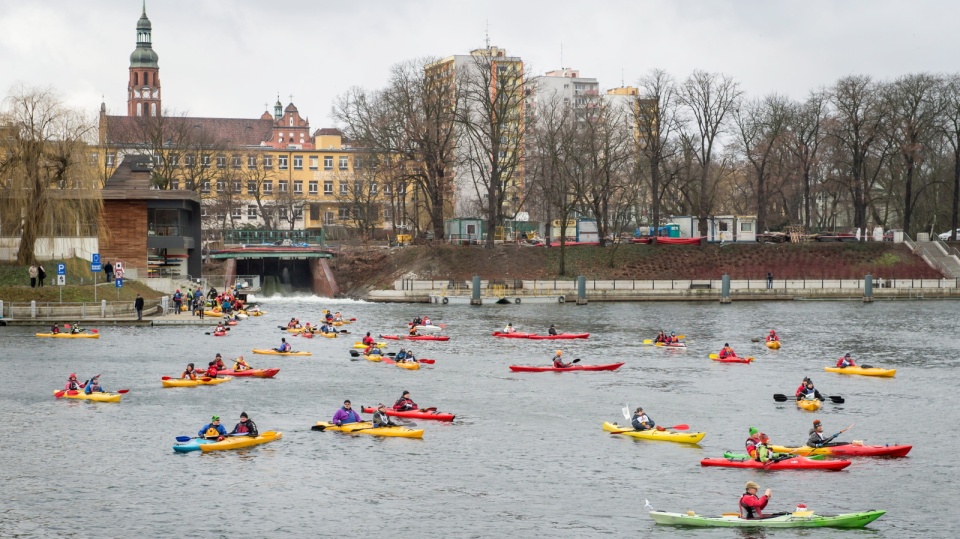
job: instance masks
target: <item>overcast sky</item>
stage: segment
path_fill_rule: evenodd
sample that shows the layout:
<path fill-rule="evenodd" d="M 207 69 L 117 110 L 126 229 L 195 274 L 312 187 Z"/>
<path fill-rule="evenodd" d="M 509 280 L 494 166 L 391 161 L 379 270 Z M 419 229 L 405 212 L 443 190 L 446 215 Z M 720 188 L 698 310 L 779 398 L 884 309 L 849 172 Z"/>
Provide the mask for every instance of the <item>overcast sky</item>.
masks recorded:
<path fill-rule="evenodd" d="M 847 74 L 866 74 L 886 80 L 911 72 L 960 72 L 960 2 L 942 1 L 840 0 L 827 1 L 667 0 L 600 1 L 528 0 L 503 1 L 405 0 L 326 1 L 322 0 L 150 0 L 145 7 L 153 26 L 153 49 L 158 53 L 164 108 L 196 116 L 256 118 L 279 97 L 285 106 L 292 97 L 301 114 L 310 118 L 313 129 L 333 125 L 330 113 L 334 98 L 353 86 L 382 87 L 392 64 L 417 57 L 462 54 L 484 45 L 488 27 L 491 43 L 521 57 L 534 75 L 563 66 L 579 69 L 582 76 L 598 78 L 602 89 L 632 84 L 651 68 L 659 67 L 682 79 L 695 69 L 730 74 L 752 98 L 775 92 L 798 98 Z M 68 104 L 96 113 L 102 98 L 112 114 L 125 114 L 129 56 L 135 45 L 142 0 L 0 0 L 0 89 L 5 97 L 15 84 L 54 88 Z"/>

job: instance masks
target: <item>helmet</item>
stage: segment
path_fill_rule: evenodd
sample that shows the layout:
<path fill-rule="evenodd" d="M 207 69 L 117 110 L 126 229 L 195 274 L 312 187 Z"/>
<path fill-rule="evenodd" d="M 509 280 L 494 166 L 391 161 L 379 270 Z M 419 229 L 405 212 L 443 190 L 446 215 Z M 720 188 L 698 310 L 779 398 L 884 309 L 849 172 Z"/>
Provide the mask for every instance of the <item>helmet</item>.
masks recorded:
<path fill-rule="evenodd" d="M 759 436 L 760 440 L 763 442 L 769 441 L 769 438 L 767 434 L 763 433 L 762 432 Z"/>
<path fill-rule="evenodd" d="M 851 357 L 851 353 L 847 352 L 849 353 L 846 353 L 844 357 Z"/>
<path fill-rule="evenodd" d="M 71 373 L 69 377 L 71 379 L 75 379 L 77 377 L 76 373 Z"/>
<path fill-rule="evenodd" d="M 556 353 L 558 355 L 562 355 L 562 350 L 557 350 Z"/>

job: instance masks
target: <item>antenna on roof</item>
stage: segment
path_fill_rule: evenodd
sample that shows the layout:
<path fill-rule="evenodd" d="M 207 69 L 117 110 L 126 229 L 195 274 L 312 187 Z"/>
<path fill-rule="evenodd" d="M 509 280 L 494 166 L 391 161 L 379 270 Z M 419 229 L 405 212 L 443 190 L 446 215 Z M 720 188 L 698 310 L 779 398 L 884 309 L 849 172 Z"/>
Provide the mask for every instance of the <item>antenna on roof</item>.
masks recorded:
<path fill-rule="evenodd" d="M 622 67 L 621 70 L 621 87 L 625 87 L 624 69 Z"/>
<path fill-rule="evenodd" d="M 486 22 L 485 39 L 486 47 L 489 51 L 490 46 L 489 27 L 489 20 L 487 20 Z"/>

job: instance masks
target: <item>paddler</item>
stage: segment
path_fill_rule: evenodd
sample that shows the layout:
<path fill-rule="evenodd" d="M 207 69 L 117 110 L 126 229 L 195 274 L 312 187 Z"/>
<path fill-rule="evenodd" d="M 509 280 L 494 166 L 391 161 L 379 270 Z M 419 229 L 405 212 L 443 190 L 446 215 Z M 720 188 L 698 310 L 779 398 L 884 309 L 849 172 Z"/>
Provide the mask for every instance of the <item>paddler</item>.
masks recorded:
<path fill-rule="evenodd" d="M 756 427 L 751 426 L 749 429 L 749 436 L 745 442 L 745 448 L 747 453 L 750 457 L 755 459 L 757 457 L 757 453 L 756 446 L 760 443 L 759 432 Z"/>
<path fill-rule="evenodd" d="M 217 353 L 215 357 L 214 363 L 218 371 L 219 370 L 226 370 L 226 367 L 221 354 Z"/>
<path fill-rule="evenodd" d="M 503 329 L 503 333 L 513 333 L 516 331 L 514 327 L 513 328 L 512 323 L 508 323 L 506 327 Z"/>
<path fill-rule="evenodd" d="M 249 365 L 244 359 L 242 355 L 233 360 L 235 361 L 233 368 L 234 371 L 242 371 L 252 369 Z"/>
<path fill-rule="evenodd" d="M 78 321 L 72 326 L 71 330 L 71 334 L 77 334 L 81 333 L 83 330 Z"/>
<path fill-rule="evenodd" d="M 725 343 L 723 348 L 721 350 L 718 355 L 720 359 L 731 358 L 736 358 L 737 356 L 734 350 L 730 347 L 729 343 Z"/>
<path fill-rule="evenodd" d="M 810 435 L 807 442 L 807 446 L 816 448 L 834 445 L 845 445 L 840 443 L 832 443 L 838 436 L 849 429 L 851 427 L 848 427 L 831 436 L 825 436 L 823 433 L 823 427 L 821 421 L 818 419 L 813 421 L 813 427 L 809 432 Z"/>
<path fill-rule="evenodd" d="M 226 331 L 222 321 L 220 322 L 219 322 L 214 331 L 216 333 L 223 333 Z"/>
<path fill-rule="evenodd" d="M 557 350 L 554 358 L 553 359 L 553 366 L 556 368 L 565 368 L 571 366 L 571 363 L 567 363 L 563 362 L 562 357 L 562 350 Z"/>
<path fill-rule="evenodd" d="M 767 489 L 762 497 L 756 496 L 759 489 L 758 484 L 752 481 L 748 481 L 745 486 L 745 492 L 741 497 L 739 501 L 740 513 L 740 518 L 745 519 L 758 519 L 763 518 L 762 510 L 765 508 L 772 494 L 771 489 Z"/>
<path fill-rule="evenodd" d="M 105 392 L 101 385 L 99 381 L 101 374 L 97 374 L 97 375 L 93 377 L 85 387 L 85 393 L 89 395 L 90 394 L 96 392 Z"/>
<path fill-rule="evenodd" d="M 398 411 L 402 411 L 417 410 L 418 406 L 410 397 L 410 391 L 404 390 L 400 399 L 397 400 L 393 407 L 394 410 Z"/>
<path fill-rule="evenodd" d="M 818 390 L 814 386 L 813 381 L 806 377 L 805 384 L 798 391 L 797 400 L 812 399 L 816 399 L 821 401 L 825 400 Z"/>
<path fill-rule="evenodd" d="M 343 322 L 343 318 L 341 312 L 337 311 L 334 315 L 333 320 L 335 322 Z"/>
<path fill-rule="evenodd" d="M 679 342 L 679 340 L 675 333 L 676 332 L 671 332 L 670 336 L 667 338 L 669 343 L 674 344 Z"/>
<path fill-rule="evenodd" d="M 197 377 L 195 368 L 194 363 L 189 363 L 184 371 L 182 372 L 181 379 L 188 378 L 195 381 Z"/>
<path fill-rule="evenodd" d="M 410 325 L 412 326 L 423 325 L 423 320 L 421 316 L 417 315 L 413 320 Z"/>
<path fill-rule="evenodd" d="M 240 416 L 240 420 L 229 434 L 232 435 L 244 435 L 254 437 L 258 436 L 258 431 L 254 422 L 250 420 L 246 412 L 242 412 Z"/>
<path fill-rule="evenodd" d="M 291 318 L 290 322 L 288 322 L 287 327 L 287 329 L 294 329 L 296 328 L 298 323 L 296 319 L 297 318 Z"/>
<path fill-rule="evenodd" d="M 417 326 L 413 325 L 414 326 L 410 326 L 408 336 L 412 337 L 416 336 L 420 336 L 417 330 Z"/>
<path fill-rule="evenodd" d="M 391 421 L 389 417 L 386 413 L 386 408 L 384 404 L 380 403 L 377 408 L 377 411 L 374 413 L 372 421 L 375 428 L 386 427 L 393 427 L 397 425 Z"/>
<path fill-rule="evenodd" d="M 654 341 L 656 343 L 664 343 L 668 342 L 665 334 L 663 330 L 660 330 L 657 336 Z"/>
<path fill-rule="evenodd" d="M 373 338 L 371 336 L 370 332 L 367 332 L 365 338 L 364 336 L 361 342 L 366 345 L 371 345 L 375 342 Z"/>
<path fill-rule="evenodd" d="M 60 333 L 59 323 L 55 322 L 53 326 L 51 328 L 51 333 L 55 335 Z"/>
<path fill-rule="evenodd" d="M 558 334 L 554 324 L 551 324 L 548 330 L 548 335 L 554 336 Z"/>
<path fill-rule="evenodd" d="M 847 367 L 856 366 L 856 365 L 850 353 L 848 352 L 842 357 L 838 359 L 836 366 L 839 368 L 843 368 Z"/>
<path fill-rule="evenodd" d="M 362 420 L 357 412 L 352 409 L 350 400 L 345 400 L 342 407 L 337 410 L 332 418 L 331 422 L 338 426 L 343 424 L 361 422 Z"/>
<path fill-rule="evenodd" d="M 631 423 L 635 431 L 643 431 L 653 429 L 655 426 L 655 422 L 645 414 L 642 407 L 638 407 L 635 411 Z"/>
<path fill-rule="evenodd" d="M 213 378 L 217 378 L 219 370 L 217 366 L 216 361 L 212 361 L 208 363 L 208 368 L 205 375 L 207 377 Z"/>
<path fill-rule="evenodd" d="M 422 319 L 422 325 L 427 326 L 433 325 L 432 324 L 432 322 L 428 315 L 424 315 Z"/>
<path fill-rule="evenodd" d="M 83 386 L 79 384 L 76 373 L 71 373 L 65 386 L 65 390 L 79 390 L 83 388 Z"/>
<path fill-rule="evenodd" d="M 766 342 L 777 342 L 779 341 L 779 337 L 776 333 L 774 329 L 771 329 L 769 333 L 766 338 Z"/>
<path fill-rule="evenodd" d="M 213 415 L 210 423 L 202 427 L 198 432 L 198 437 L 209 439 L 215 439 L 220 440 L 228 434 L 225 428 L 220 423 L 220 416 Z"/>
<path fill-rule="evenodd" d="M 764 433 L 759 433 L 759 442 L 755 448 L 755 460 L 764 464 L 778 461 L 781 456 L 770 449 L 771 444 L 768 436 Z"/>
<path fill-rule="evenodd" d="M 277 352 L 286 353 L 291 351 L 291 346 L 288 342 L 287 344 L 285 337 L 284 336 L 281 340 L 281 345 L 277 348 L 272 349 Z"/>
<path fill-rule="evenodd" d="M 314 333 L 314 329 L 309 322 L 306 322 L 302 333 L 308 334 L 312 334 Z"/>

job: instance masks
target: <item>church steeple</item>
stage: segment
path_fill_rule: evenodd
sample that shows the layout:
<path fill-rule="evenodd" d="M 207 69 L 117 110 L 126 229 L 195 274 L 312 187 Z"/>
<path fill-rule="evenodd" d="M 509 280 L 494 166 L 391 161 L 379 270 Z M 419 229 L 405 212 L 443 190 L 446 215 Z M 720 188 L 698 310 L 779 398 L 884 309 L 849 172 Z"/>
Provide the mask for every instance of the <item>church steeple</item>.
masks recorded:
<path fill-rule="evenodd" d="M 159 74 L 158 56 L 152 48 L 152 25 L 146 14 L 144 0 L 142 13 L 136 27 L 137 35 L 136 48 L 130 56 L 128 91 L 128 116 L 158 116 L 161 112 L 161 98 Z"/>

